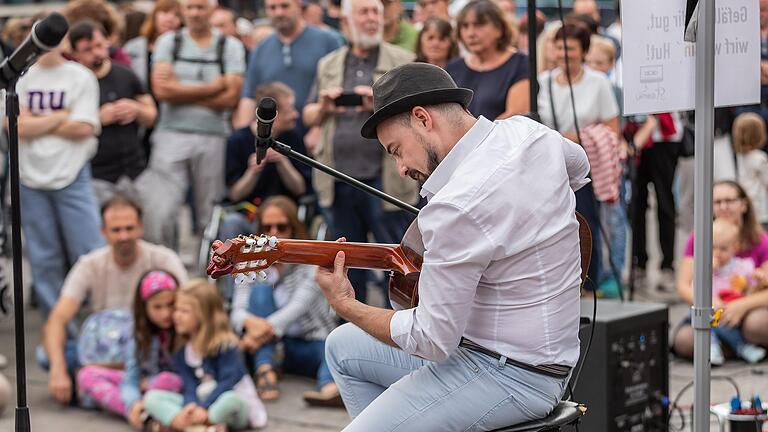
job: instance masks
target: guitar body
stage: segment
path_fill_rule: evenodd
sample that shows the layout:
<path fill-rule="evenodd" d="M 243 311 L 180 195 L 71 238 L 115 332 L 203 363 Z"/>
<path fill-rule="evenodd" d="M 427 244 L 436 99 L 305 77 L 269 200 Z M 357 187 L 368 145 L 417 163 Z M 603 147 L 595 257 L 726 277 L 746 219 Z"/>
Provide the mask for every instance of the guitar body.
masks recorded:
<path fill-rule="evenodd" d="M 404 275 L 401 273 L 392 272 L 388 286 L 388 294 L 391 302 L 398 305 L 404 309 L 416 307 L 418 304 L 418 283 L 420 272 L 412 273 L 408 275 Z"/>

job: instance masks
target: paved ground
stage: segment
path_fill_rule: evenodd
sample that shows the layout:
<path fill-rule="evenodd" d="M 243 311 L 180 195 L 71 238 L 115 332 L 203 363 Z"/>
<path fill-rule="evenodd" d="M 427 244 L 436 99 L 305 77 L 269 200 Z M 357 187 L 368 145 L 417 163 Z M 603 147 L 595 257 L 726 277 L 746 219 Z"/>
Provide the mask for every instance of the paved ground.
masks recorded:
<path fill-rule="evenodd" d="M 111 417 L 100 412 L 60 407 L 47 397 L 47 380 L 45 372 L 36 366 L 34 362 L 33 347 L 39 343 L 41 323 L 37 311 L 29 310 L 26 319 L 28 390 L 28 404 L 30 408 L 33 431 L 40 432 L 44 431 L 93 432 L 100 431 L 127 432 L 132 430 L 124 421 Z M 347 413 L 341 409 L 326 409 L 308 408 L 300 397 L 303 391 L 312 389 L 313 384 L 312 380 L 296 377 L 287 377 L 281 384 L 283 395 L 279 402 L 267 404 L 270 422 L 267 431 L 283 432 L 294 431 L 314 431 L 319 432 L 338 431 L 348 422 Z M 0 324 L 0 353 L 8 357 L 10 363 L 14 362 L 13 322 L 5 318 Z M 0 431 L 7 432 L 12 431 L 14 414 L 12 406 L 0 418 Z M 12 364 L 2 371 L 11 381 L 15 380 L 15 368 Z"/>
<path fill-rule="evenodd" d="M 60 407 L 48 398 L 46 374 L 34 364 L 32 348 L 39 343 L 41 323 L 37 311 L 28 310 L 26 321 L 28 376 L 28 404 L 30 408 L 33 431 L 67 431 L 92 432 L 108 430 L 118 432 L 131 430 L 122 420 L 108 416 L 100 412 Z M 321 409 L 307 407 L 301 399 L 301 392 L 312 388 L 312 380 L 289 376 L 280 383 L 284 395 L 278 402 L 267 404 L 270 420 L 267 431 L 283 432 L 294 431 L 338 431 L 348 422 L 347 414 L 341 409 Z M 752 367 L 743 363 L 733 361 L 720 368 L 713 370 L 713 377 L 726 376 L 735 380 L 744 395 L 759 394 L 768 396 L 768 362 Z M 11 381 L 15 380 L 13 324 L 9 317 L 0 320 L 0 354 L 6 355 L 11 364 L 2 371 Z M 672 359 L 670 370 L 670 396 L 675 397 L 686 384 L 693 379 L 693 365 L 686 361 Z M 728 382 L 714 379 L 712 383 L 712 403 L 726 403 L 734 392 Z M 13 431 L 13 406 L 0 417 L 0 431 Z M 685 312 L 687 308 L 681 304 L 671 307 L 671 322 L 676 322 Z M 680 405 L 688 409 L 693 401 L 693 394 L 690 388 L 682 395 Z M 672 420 L 675 427 L 681 423 L 678 416 Z M 717 431 L 716 422 L 712 422 L 712 431 Z M 686 422 L 690 424 L 689 414 L 686 414 Z"/>

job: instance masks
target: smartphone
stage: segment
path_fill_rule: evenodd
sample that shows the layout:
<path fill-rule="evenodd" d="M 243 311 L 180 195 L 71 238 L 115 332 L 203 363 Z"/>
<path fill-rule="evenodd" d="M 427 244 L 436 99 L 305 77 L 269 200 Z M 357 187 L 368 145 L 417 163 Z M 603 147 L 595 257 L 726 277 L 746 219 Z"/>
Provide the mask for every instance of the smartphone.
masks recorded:
<path fill-rule="evenodd" d="M 359 106 L 363 104 L 363 98 L 361 95 L 354 93 L 343 93 L 334 100 L 335 106 Z"/>

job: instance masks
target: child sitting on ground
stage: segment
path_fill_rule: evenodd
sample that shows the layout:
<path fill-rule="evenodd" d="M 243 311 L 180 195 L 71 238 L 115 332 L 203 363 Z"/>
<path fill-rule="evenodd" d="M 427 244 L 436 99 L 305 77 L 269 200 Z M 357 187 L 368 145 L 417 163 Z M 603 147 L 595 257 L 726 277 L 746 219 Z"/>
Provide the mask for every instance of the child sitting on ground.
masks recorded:
<path fill-rule="evenodd" d="M 181 379 L 171 371 L 170 350 L 173 339 L 173 310 L 178 283 L 170 273 L 160 270 L 146 272 L 140 279 L 134 296 L 133 317 L 133 335 L 122 349 L 126 352 L 124 370 L 95 366 L 85 366 L 79 372 L 77 378 L 81 393 L 91 398 L 106 411 L 125 417 L 135 429 L 142 429 L 144 421 L 144 407 L 141 397 L 143 392 L 152 389 L 166 390 L 178 393 L 181 388 Z"/>
<path fill-rule="evenodd" d="M 754 262 L 748 258 L 739 258 L 735 256 L 738 250 L 739 230 L 737 226 L 724 219 L 718 219 L 713 222 L 713 305 L 716 309 L 729 302 L 760 289 L 752 276 L 755 270 Z M 766 356 L 766 349 L 746 342 L 739 328 L 721 325 L 712 329 L 712 339 L 710 357 L 712 365 L 721 365 L 725 360 L 720 342 L 725 343 L 741 358 L 751 364 L 758 363 Z"/>
<path fill-rule="evenodd" d="M 173 357 L 173 368 L 183 380 L 183 395 L 161 390 L 149 391 L 144 399 L 145 409 L 152 418 L 173 429 L 183 431 L 192 428 L 217 431 L 232 429 L 260 428 L 266 426 L 267 413 L 257 394 L 255 386 L 246 370 L 241 351 L 238 347 L 239 340 L 232 330 L 216 287 L 203 279 L 190 280 L 181 287 L 177 293 L 174 316 L 175 331 L 178 339 L 177 350 Z"/>

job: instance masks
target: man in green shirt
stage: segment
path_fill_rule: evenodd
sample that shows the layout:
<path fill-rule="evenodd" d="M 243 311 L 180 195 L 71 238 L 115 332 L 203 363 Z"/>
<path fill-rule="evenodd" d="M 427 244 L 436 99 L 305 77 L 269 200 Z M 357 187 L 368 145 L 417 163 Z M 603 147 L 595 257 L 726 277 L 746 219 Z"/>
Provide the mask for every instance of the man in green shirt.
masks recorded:
<path fill-rule="evenodd" d="M 403 9 L 401 0 L 383 0 L 384 10 L 384 40 L 389 43 L 411 51 L 415 51 L 417 41 L 419 32 L 414 26 L 401 17 Z"/>

